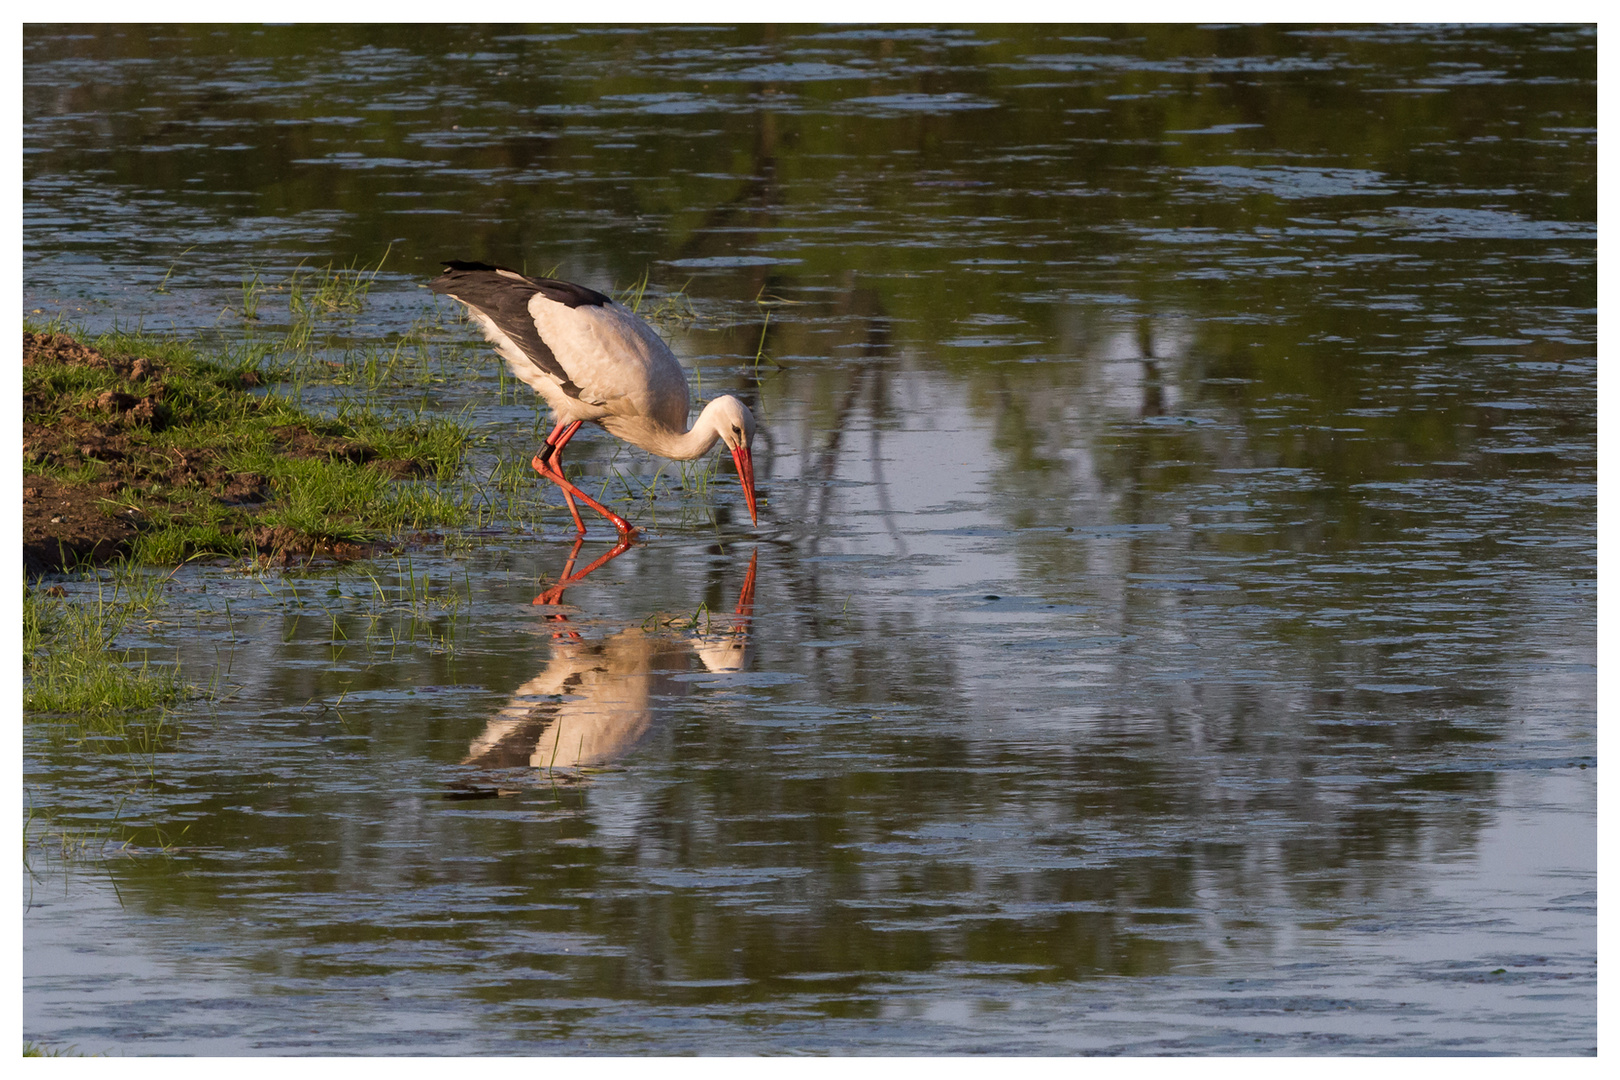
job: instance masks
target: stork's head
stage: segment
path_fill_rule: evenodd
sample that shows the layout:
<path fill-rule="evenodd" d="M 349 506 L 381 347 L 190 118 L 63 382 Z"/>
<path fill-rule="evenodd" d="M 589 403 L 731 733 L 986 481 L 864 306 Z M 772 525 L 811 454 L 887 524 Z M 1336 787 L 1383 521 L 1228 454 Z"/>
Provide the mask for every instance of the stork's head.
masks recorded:
<path fill-rule="evenodd" d="M 757 514 L 754 478 L 751 454 L 751 444 L 755 430 L 754 417 L 746 405 L 733 396 L 725 395 L 712 400 L 705 411 L 733 456 L 752 520 L 757 526 Z"/>

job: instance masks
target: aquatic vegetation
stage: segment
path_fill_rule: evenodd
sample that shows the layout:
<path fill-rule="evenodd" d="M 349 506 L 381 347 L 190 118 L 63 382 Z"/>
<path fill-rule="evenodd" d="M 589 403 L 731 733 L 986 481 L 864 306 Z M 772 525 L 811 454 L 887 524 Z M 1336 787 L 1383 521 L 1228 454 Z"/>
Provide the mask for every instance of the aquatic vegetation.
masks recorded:
<path fill-rule="evenodd" d="M 650 271 L 644 270 L 640 278 L 625 289 L 613 294 L 614 300 L 646 320 L 657 325 L 689 325 L 698 322 L 698 312 L 686 289 L 688 282 L 679 288 L 661 295 L 649 303 L 646 292 L 650 283 Z"/>
<path fill-rule="evenodd" d="M 78 733 L 123 737 L 151 725 L 154 713 L 201 692 L 184 682 L 177 663 L 161 662 L 135 650 L 117 649 L 113 643 L 139 615 L 152 611 L 153 597 L 137 591 L 136 579 L 127 574 L 108 581 L 98 580 L 95 596 L 69 596 L 58 586 L 47 589 L 36 586 L 25 587 L 23 609 L 23 705 L 27 716 L 54 715 L 69 719 Z M 142 738 L 155 734 L 147 729 Z"/>
<path fill-rule="evenodd" d="M 218 362 L 191 343 L 118 332 L 96 336 L 88 346 L 62 334 L 39 331 L 24 338 L 25 550 L 35 570 L 66 566 L 83 557 L 100 562 L 123 551 L 140 563 L 174 563 L 194 556 L 307 558 L 317 553 L 349 558 L 403 530 L 462 524 L 468 517 L 470 492 L 447 485 L 457 476 L 472 436 L 466 422 L 422 410 L 411 416 L 381 411 L 362 402 L 344 402 L 325 417 L 300 407 L 289 395 L 262 389 L 275 373 L 256 366 L 263 352 L 244 348 Z"/>
<path fill-rule="evenodd" d="M 62 1048 L 55 1047 L 30 1040 L 24 1040 L 22 1053 L 22 1057 L 81 1057 L 86 1056 L 73 1046 Z"/>
<path fill-rule="evenodd" d="M 343 311 L 356 312 L 362 308 L 391 248 L 391 244 L 374 266 L 365 264 L 356 259 L 343 268 L 329 262 L 325 267 L 305 269 L 301 263 L 294 271 L 287 285 L 290 309 L 295 320 L 311 318 L 317 315 Z"/>
<path fill-rule="evenodd" d="M 255 320 L 259 319 L 258 310 L 258 303 L 263 291 L 263 287 L 260 274 L 256 272 L 249 278 L 244 278 L 242 282 L 242 301 L 240 313 L 244 320 Z"/>
<path fill-rule="evenodd" d="M 196 245 L 192 245 L 178 253 L 171 261 L 165 273 L 154 290 L 157 294 L 165 295 L 170 293 L 169 283 L 181 259 L 187 254 L 194 249 Z"/>

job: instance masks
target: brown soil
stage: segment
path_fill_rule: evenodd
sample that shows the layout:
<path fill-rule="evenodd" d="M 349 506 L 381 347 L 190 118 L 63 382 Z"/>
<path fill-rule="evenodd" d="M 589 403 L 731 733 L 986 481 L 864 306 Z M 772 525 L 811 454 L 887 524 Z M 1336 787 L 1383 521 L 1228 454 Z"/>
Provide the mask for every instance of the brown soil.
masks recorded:
<path fill-rule="evenodd" d="M 48 477 L 25 476 L 23 492 L 23 552 L 25 573 L 35 575 L 85 561 L 99 563 L 115 560 L 127 551 L 139 529 L 131 516 L 116 516 L 103 512 L 103 493 L 80 486 L 64 485 Z"/>
<path fill-rule="evenodd" d="M 62 404 L 25 393 L 23 435 L 24 474 L 23 549 L 25 574 L 35 576 L 79 564 L 113 562 L 128 552 L 144 521 L 139 505 L 151 505 L 153 490 L 202 489 L 218 502 L 242 512 L 230 516 L 237 534 L 262 562 L 283 566 L 323 557 L 348 561 L 372 554 L 376 546 L 320 539 L 254 523 L 254 512 L 271 504 L 275 495 L 267 478 L 255 473 L 231 472 L 218 465 L 209 449 L 148 446 L 145 436 L 168 427 L 171 413 L 164 403 L 164 365 L 149 358 L 108 356 L 65 335 L 23 333 L 23 364 L 49 363 L 105 369 L 132 384 L 132 392 L 108 390 L 96 397 L 89 416 L 62 409 Z M 289 425 L 271 431 L 285 456 L 342 458 L 371 465 L 398 479 L 421 474 L 422 466 L 412 461 L 373 460 L 374 452 L 363 444 Z M 99 477 L 94 483 L 69 483 L 30 471 L 30 466 L 76 467 L 97 462 Z M 259 384 L 257 373 L 247 372 L 237 377 L 237 389 Z"/>

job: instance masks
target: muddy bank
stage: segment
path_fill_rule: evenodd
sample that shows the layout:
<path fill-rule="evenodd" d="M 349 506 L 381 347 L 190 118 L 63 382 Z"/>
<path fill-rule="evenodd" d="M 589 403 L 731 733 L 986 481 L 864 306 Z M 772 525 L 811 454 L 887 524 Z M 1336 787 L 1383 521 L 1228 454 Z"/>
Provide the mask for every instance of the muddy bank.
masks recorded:
<path fill-rule="evenodd" d="M 319 461 L 334 471 L 330 483 L 353 483 L 358 469 L 393 480 L 425 475 L 439 464 L 431 454 L 416 455 L 360 437 L 347 424 L 300 415 L 289 403 L 252 392 L 266 380 L 258 370 L 230 370 L 207 362 L 171 343 L 154 343 L 153 352 L 102 350 L 63 334 L 23 332 L 24 396 L 23 560 L 25 574 L 35 575 L 130 557 L 156 562 L 208 553 L 283 565 L 320 558 L 354 560 L 396 543 L 378 523 L 339 509 L 324 518 L 311 514 L 306 490 L 295 516 L 286 506 L 295 482 L 308 487 L 328 480 L 294 464 Z"/>

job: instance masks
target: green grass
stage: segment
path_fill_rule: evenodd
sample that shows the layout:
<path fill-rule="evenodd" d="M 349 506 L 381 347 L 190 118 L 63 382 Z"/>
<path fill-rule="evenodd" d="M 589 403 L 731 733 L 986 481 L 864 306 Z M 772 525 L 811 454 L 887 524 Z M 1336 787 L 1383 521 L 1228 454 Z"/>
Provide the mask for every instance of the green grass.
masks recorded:
<path fill-rule="evenodd" d="M 108 513 L 128 513 L 146 524 L 133 549 L 136 562 L 171 563 L 202 553 L 235 557 L 254 553 L 253 532 L 266 526 L 285 526 L 319 542 L 373 543 L 407 530 L 460 526 L 468 519 L 470 494 L 454 487 L 473 434 L 460 418 L 378 411 L 361 401 L 343 403 L 334 417 L 310 414 L 283 392 L 250 392 L 248 388 L 289 373 L 290 367 L 264 369 L 265 350 L 242 348 L 220 359 L 206 358 L 192 343 L 120 333 L 78 338 L 107 356 L 145 356 L 163 365 L 160 377 L 131 381 L 108 369 L 37 363 L 24 368 L 25 420 L 52 431 L 110 430 L 131 445 L 116 461 L 77 452 L 68 438 L 56 453 L 35 449 L 24 470 L 78 485 L 117 481 L 124 487 L 105 496 Z M 95 401 L 106 391 L 149 395 L 155 382 L 162 382 L 161 422 L 148 426 L 132 423 L 111 426 Z M 230 506 L 220 501 L 224 483 L 246 473 L 265 478 L 267 502 Z"/>
<path fill-rule="evenodd" d="M 294 271 L 288 283 L 289 307 L 295 320 L 342 311 L 358 312 L 363 307 L 375 279 L 391 250 L 391 244 L 375 266 L 369 266 L 356 260 L 341 268 L 329 263 L 326 267 L 306 269 L 301 264 Z"/>
<path fill-rule="evenodd" d="M 258 302 L 264 290 L 260 275 L 255 272 L 251 278 L 244 278 L 242 284 L 242 303 L 240 313 L 245 320 L 259 320 L 258 309 Z"/>
<path fill-rule="evenodd" d="M 24 1040 L 22 1057 L 80 1057 L 85 1056 L 74 1047 L 60 1048 L 51 1047 L 29 1040 Z"/>
<path fill-rule="evenodd" d="M 173 259 L 163 277 L 154 291 L 159 294 L 169 294 L 168 284 L 182 258 L 196 247 L 194 245 L 182 251 Z"/>
<path fill-rule="evenodd" d="M 123 737 L 151 735 L 152 714 L 173 705 L 197 692 L 183 681 L 177 665 L 155 663 L 112 645 L 140 613 L 150 611 L 156 601 L 131 579 L 122 587 L 115 577 L 111 590 L 99 583 L 96 596 L 73 599 L 51 596 L 38 587 L 24 587 L 23 634 L 24 712 L 30 716 L 49 714 L 70 718 L 81 733 Z"/>
<path fill-rule="evenodd" d="M 381 532 L 393 533 L 442 525 L 463 525 L 469 513 L 459 493 L 450 494 L 421 484 L 398 484 L 379 471 L 358 467 L 341 468 L 321 459 L 282 462 L 276 480 L 277 502 L 257 519 L 262 526 L 288 526 L 301 534 L 324 540 L 365 543 Z"/>
<path fill-rule="evenodd" d="M 645 272 L 640 279 L 612 298 L 616 301 L 641 317 L 656 324 L 670 324 L 687 325 L 697 321 L 698 315 L 695 307 L 685 291 L 685 284 L 681 288 L 662 296 L 652 303 L 647 303 L 646 292 L 650 281 L 649 272 Z"/>

